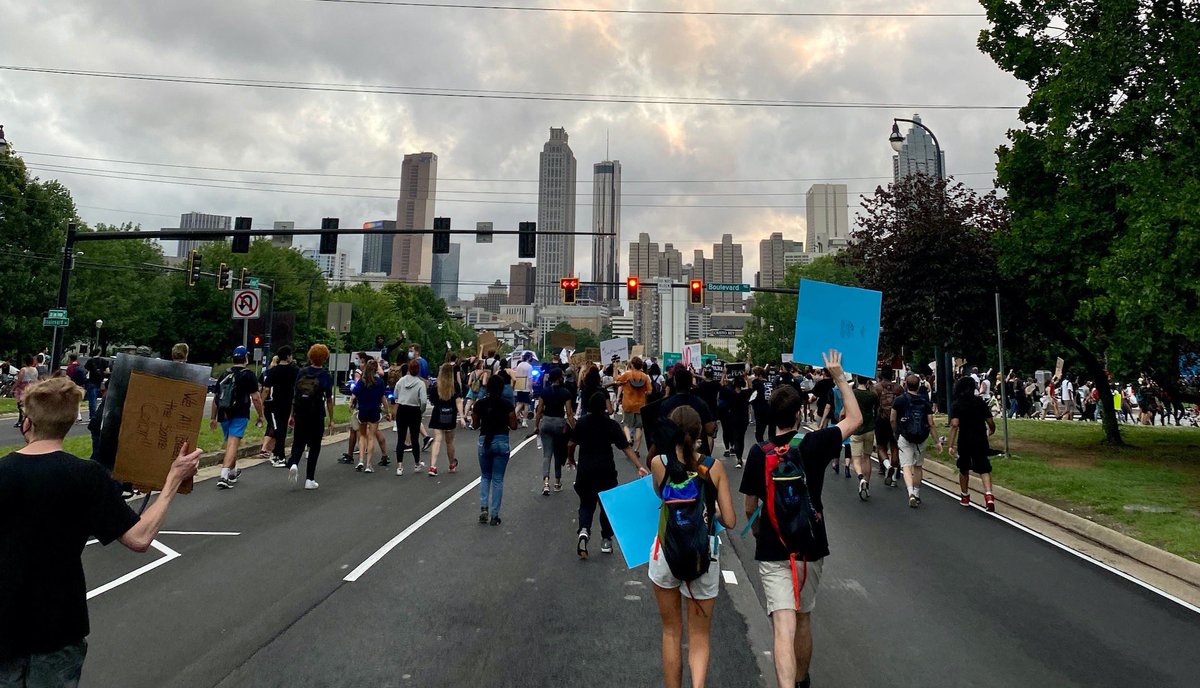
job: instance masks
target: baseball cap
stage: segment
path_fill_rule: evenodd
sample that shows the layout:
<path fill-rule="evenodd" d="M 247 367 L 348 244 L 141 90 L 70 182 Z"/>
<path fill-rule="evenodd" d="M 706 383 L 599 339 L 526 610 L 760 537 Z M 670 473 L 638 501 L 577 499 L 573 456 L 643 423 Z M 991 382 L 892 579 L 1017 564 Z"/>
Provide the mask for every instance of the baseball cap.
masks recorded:
<path fill-rule="evenodd" d="M 238 345 L 234 350 L 232 355 L 235 357 L 243 357 L 247 356 L 248 351 L 246 347 Z"/>

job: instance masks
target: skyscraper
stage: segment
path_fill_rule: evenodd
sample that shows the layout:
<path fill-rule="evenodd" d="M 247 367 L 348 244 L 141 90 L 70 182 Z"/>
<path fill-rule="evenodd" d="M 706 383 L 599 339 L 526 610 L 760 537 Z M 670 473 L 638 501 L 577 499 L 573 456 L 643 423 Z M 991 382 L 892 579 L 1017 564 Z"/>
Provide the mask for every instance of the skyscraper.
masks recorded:
<path fill-rule="evenodd" d="M 510 266 L 508 305 L 528 305 L 534 303 L 535 293 L 535 284 L 536 268 L 530 262 L 521 262 Z"/>
<path fill-rule="evenodd" d="M 458 300 L 458 288 L 460 269 L 461 243 L 451 243 L 449 253 L 433 255 L 431 286 L 436 295 L 448 303 Z"/>
<path fill-rule="evenodd" d="M 437 179 L 437 156 L 430 152 L 405 155 L 402 164 L 400 193 L 397 216 L 397 229 L 403 231 L 396 235 L 393 242 L 390 277 L 410 283 L 430 284 L 432 280 L 432 238 L 426 235 L 404 233 L 403 230 L 428 230 L 433 228 Z"/>
<path fill-rule="evenodd" d="M 920 173 L 936 180 L 938 173 L 938 150 L 935 146 L 932 137 L 922 128 L 914 125 L 910 127 L 901 150 L 893 158 L 894 181 L 899 181 L 904 178 L 914 174 Z M 945 164 L 945 151 L 941 151 L 940 159 L 941 167 L 944 176 Z M 922 122 L 919 114 L 914 114 L 912 119 L 917 122 Z"/>
<path fill-rule="evenodd" d="M 599 282 L 621 282 L 619 257 L 621 200 L 621 162 L 614 160 L 594 164 L 592 231 L 598 233 L 593 235 L 592 250 L 592 280 Z M 610 305 L 618 302 L 620 291 L 619 285 L 599 285 L 597 292 L 597 300 Z"/>
<path fill-rule="evenodd" d="M 304 257 L 310 260 L 318 266 L 322 274 L 330 284 L 334 285 L 347 283 L 350 275 L 347 252 L 341 251 L 335 254 L 320 254 L 317 249 L 305 249 L 300 252 Z"/>
<path fill-rule="evenodd" d="M 629 243 L 629 274 L 638 277 L 643 284 L 638 301 L 630 306 L 634 322 L 635 338 L 646 347 L 646 352 L 661 353 L 662 332 L 660 320 L 665 308 L 674 308 L 678 305 L 672 296 L 660 296 L 655 286 L 656 278 L 668 278 L 675 282 L 683 279 L 682 253 L 671 244 L 666 244 L 661 252 L 656 242 L 651 242 L 648 233 L 640 233 L 638 241 Z M 686 295 L 682 295 L 682 307 L 686 309 Z M 677 291 L 682 293 L 682 290 L 673 289 L 672 294 Z"/>
<path fill-rule="evenodd" d="M 742 245 L 733 243 L 732 234 L 724 234 L 720 243 L 713 244 L 712 269 L 710 279 L 705 282 L 742 284 L 743 266 Z M 707 292 L 705 299 L 712 309 L 712 313 L 733 312 L 740 312 L 742 303 L 742 294 L 738 292 Z"/>
<path fill-rule="evenodd" d="M 545 232 L 574 232 L 576 203 L 576 160 L 568 144 L 568 136 L 564 128 L 550 128 L 550 136 L 540 155 L 539 173 L 538 230 L 536 250 L 537 261 L 535 302 L 539 305 L 558 304 L 561 278 L 574 274 L 574 235 L 549 235 Z"/>
<path fill-rule="evenodd" d="M 179 226 L 180 229 L 218 229 L 228 231 L 232 225 L 232 218 L 228 216 L 222 216 L 212 215 L 195 212 L 181 214 Z M 188 257 L 192 249 L 199 249 L 203 241 L 180 239 L 177 243 L 177 257 Z"/>
<path fill-rule="evenodd" d="M 786 271 L 785 254 L 801 251 L 800 242 L 784 239 L 782 233 L 772 233 L 769 238 L 760 241 L 760 269 L 756 286 L 770 288 L 775 287 L 783 282 Z"/>
<path fill-rule="evenodd" d="M 396 230 L 397 222 L 393 220 L 381 220 L 379 221 L 367 222 L 363 224 L 364 233 L 361 266 L 360 273 L 382 273 L 391 275 L 392 271 L 393 248 L 395 235 L 390 233 L 374 232 L 370 230 Z"/>
<path fill-rule="evenodd" d="M 843 184 L 813 184 L 806 194 L 806 213 L 807 235 L 805 245 L 806 252 L 810 254 L 819 254 L 837 252 L 846 246 L 849 241 L 847 186 Z"/>

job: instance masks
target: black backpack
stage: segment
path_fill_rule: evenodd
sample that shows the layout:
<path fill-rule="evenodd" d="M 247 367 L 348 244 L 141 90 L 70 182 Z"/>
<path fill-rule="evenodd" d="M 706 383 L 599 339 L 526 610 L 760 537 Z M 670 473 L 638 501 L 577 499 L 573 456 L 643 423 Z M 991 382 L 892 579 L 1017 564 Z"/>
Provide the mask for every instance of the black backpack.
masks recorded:
<path fill-rule="evenodd" d="M 294 409 L 296 413 L 312 414 L 319 412 L 324 401 L 324 394 L 319 373 L 304 372 L 299 375 L 294 388 Z"/>
<path fill-rule="evenodd" d="M 799 448 L 802 436 L 798 433 L 789 444 L 778 446 L 766 442 L 761 447 L 765 454 L 765 515 L 789 555 L 789 562 L 793 580 L 793 587 L 797 609 L 801 603 L 801 592 L 807 580 L 807 568 L 808 554 L 815 547 L 817 540 L 817 526 L 823 516 L 815 509 L 808 484 L 808 479 Z M 797 557 L 801 559 L 803 570 L 797 568 Z"/>
<path fill-rule="evenodd" d="M 903 416 L 898 417 L 898 428 L 901 436 L 911 443 L 916 444 L 924 443 L 929 438 L 930 430 L 927 418 L 931 408 L 929 402 L 921 395 L 907 394 L 907 402 Z"/>
<path fill-rule="evenodd" d="M 215 394 L 218 410 L 229 412 L 236 404 L 236 394 L 238 371 L 237 369 L 231 369 L 222 376 L 217 385 L 217 390 Z"/>

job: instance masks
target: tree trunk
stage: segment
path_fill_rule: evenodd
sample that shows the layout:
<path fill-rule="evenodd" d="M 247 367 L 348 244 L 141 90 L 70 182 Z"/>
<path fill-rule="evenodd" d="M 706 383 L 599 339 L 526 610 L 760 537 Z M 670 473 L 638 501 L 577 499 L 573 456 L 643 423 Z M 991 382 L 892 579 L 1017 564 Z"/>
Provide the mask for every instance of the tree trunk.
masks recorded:
<path fill-rule="evenodd" d="M 1039 317 L 1038 320 L 1048 335 L 1068 347 L 1078 355 L 1100 391 L 1101 399 L 1102 423 L 1105 435 L 1104 444 L 1115 446 L 1127 446 L 1122 438 L 1116 412 L 1112 404 L 1112 391 L 1109 385 L 1107 370 L 1097 356 L 1081 341 L 1070 334 L 1060 322 L 1046 317 Z"/>

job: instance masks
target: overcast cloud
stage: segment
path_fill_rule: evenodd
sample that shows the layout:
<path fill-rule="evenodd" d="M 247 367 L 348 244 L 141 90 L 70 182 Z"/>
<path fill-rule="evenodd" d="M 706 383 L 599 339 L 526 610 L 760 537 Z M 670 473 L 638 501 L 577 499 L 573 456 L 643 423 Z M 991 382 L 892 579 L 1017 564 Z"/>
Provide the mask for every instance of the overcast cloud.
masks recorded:
<path fill-rule="evenodd" d="M 182 211 L 251 216 L 257 228 L 282 219 L 315 228 L 323 216 L 341 217 L 342 227 L 395 217 L 398 180 L 295 177 L 141 167 L 35 156 L 46 153 L 203 166 L 398 177 L 403 154 L 427 150 L 439 155 L 439 215 L 451 216 L 457 229 L 488 219 L 503 229 L 537 217 L 535 181 L 482 182 L 450 179 L 536 180 L 539 153 L 551 126 L 565 126 L 579 166 L 577 230 L 591 229 L 591 164 L 604 159 L 606 134 L 625 175 L 621 260 L 640 231 L 683 250 L 685 261 L 729 232 L 743 245 L 747 283 L 758 268 L 757 241 L 775 231 L 803 240 L 803 194 L 811 183 L 637 184 L 637 180 L 676 180 L 879 177 L 846 181 L 851 192 L 868 192 L 891 176 L 890 117 L 911 117 L 914 109 L 862 110 L 536 102 L 288 91 L 86 78 L 0 71 L 0 122 L 27 163 L 354 188 L 309 189 L 303 194 L 206 188 L 36 171 L 41 178 L 59 178 L 71 189 L 85 221 L 174 227 Z M 750 18 L 625 16 L 403 8 L 320 3 L 303 0 L 120 1 L 2 0 L 4 33 L 0 64 L 200 76 L 445 88 L 868 102 L 1021 105 L 1027 91 L 974 47 L 983 18 Z M 920 113 L 946 149 L 947 171 L 974 187 L 991 188 L 995 149 L 1017 118 L 1014 111 L 926 110 Z M 680 0 L 676 1 L 543 0 L 543 4 L 670 9 L 982 12 L 971 0 L 929 2 Z M 461 296 L 484 290 L 476 284 L 507 277 L 508 265 L 517 261 L 515 237 L 479 247 L 463 236 Z M 590 274 L 590 237 L 577 239 L 577 272 Z M 795 195 L 726 197 L 680 195 L 718 192 L 775 193 Z M 342 239 L 357 268 L 360 240 Z M 788 206 L 792 208 L 707 209 L 705 205 Z M 326 193 L 384 197 L 379 199 L 330 196 Z"/>

